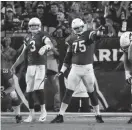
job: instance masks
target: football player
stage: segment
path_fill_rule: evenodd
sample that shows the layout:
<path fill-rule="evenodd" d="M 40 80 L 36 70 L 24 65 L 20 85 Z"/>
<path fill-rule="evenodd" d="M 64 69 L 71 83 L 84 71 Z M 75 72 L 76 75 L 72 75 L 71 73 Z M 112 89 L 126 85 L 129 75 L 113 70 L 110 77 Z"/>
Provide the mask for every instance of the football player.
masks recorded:
<path fill-rule="evenodd" d="M 7 37 L 6 36 L 3 40 L 3 44 L 1 50 L 1 85 L 4 86 L 4 90 L 1 93 L 1 97 L 4 98 L 8 93 L 11 96 L 12 100 L 12 107 L 15 113 L 16 117 L 16 123 L 20 123 L 22 119 L 21 115 L 20 114 L 20 99 L 19 99 L 17 94 L 15 90 L 15 86 L 13 77 L 10 71 L 10 69 L 13 63 L 14 57 L 15 59 L 16 51 L 12 48 L 10 46 L 11 42 L 11 38 Z"/>
<path fill-rule="evenodd" d="M 59 113 L 51 122 L 52 123 L 61 123 L 65 120 L 63 120 L 63 116 L 71 100 L 73 94 L 76 87 L 80 82 L 81 81 L 83 82 L 85 86 L 89 96 L 91 100 L 91 102 L 95 110 L 96 115 L 95 116 L 98 123 L 102 123 L 104 122 L 100 113 L 99 107 L 98 100 L 94 87 L 95 80 L 94 76 L 93 63 L 93 57 L 95 44 L 93 44 L 96 39 L 96 34 L 98 34 L 94 31 L 84 31 L 84 23 L 81 19 L 77 18 L 72 21 L 72 25 L 71 26 L 73 30 L 73 34 L 66 40 L 66 42 L 69 46 L 68 45 L 67 53 L 65 57 L 64 62 L 60 71 L 58 74 L 58 76 L 59 76 L 65 72 L 67 68 L 71 65 L 72 67 L 70 72 L 68 76 L 68 84 L 61 106 Z"/>
<path fill-rule="evenodd" d="M 124 62 L 123 60 L 124 64 L 125 73 L 126 81 L 129 85 L 130 83 L 131 89 L 131 95 L 132 93 L 132 43 L 131 45 L 132 39 L 132 32 L 126 32 L 122 34 L 120 38 L 120 46 L 123 51 L 124 55 Z M 129 121 L 128 122 L 128 123 L 132 123 L 132 116 Z M 132 100 L 131 98 L 131 102 L 132 102 Z M 131 107 L 132 107 L 132 105 L 131 103 Z M 132 98 L 132 95 L 131 97 Z"/>
<path fill-rule="evenodd" d="M 24 43 L 24 47 L 22 52 L 12 67 L 11 70 L 14 74 L 17 66 L 26 58 L 27 62 L 26 82 L 27 86 L 26 91 L 28 95 L 28 99 L 29 107 L 30 112 L 28 118 L 23 121 L 26 122 L 31 122 L 35 119 L 34 108 L 33 92 L 35 92 L 40 103 L 41 107 L 41 114 L 38 121 L 43 122 L 46 120 L 47 113 L 45 108 L 44 97 L 44 82 L 46 69 L 47 55 L 47 51 L 51 50 L 52 48 L 52 43 L 50 37 L 47 33 L 48 32 L 42 32 L 41 29 L 41 21 L 37 18 L 35 17 L 31 19 L 30 20 L 28 24 L 29 28 L 29 32 L 25 38 Z"/>

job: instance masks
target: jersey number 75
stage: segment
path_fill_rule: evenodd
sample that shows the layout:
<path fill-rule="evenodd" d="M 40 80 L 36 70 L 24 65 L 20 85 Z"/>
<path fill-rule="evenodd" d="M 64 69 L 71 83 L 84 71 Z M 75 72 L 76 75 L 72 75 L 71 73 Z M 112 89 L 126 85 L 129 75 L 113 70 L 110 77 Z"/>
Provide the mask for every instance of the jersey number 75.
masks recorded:
<path fill-rule="evenodd" d="M 76 51 L 79 50 L 81 52 L 85 52 L 86 50 L 86 45 L 84 43 L 86 42 L 83 40 L 79 41 L 73 43 L 74 48 L 73 46 L 74 50 L 74 53 L 78 52 Z"/>

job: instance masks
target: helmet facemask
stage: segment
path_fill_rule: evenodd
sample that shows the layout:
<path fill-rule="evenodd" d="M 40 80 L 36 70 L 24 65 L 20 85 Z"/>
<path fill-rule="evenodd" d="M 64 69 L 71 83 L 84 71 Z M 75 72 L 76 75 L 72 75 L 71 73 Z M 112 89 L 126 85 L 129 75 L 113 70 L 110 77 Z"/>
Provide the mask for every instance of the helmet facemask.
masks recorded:
<path fill-rule="evenodd" d="M 41 31 L 41 21 L 37 18 L 32 18 L 29 22 L 28 24 L 29 30 L 31 33 L 36 33 L 40 31 Z"/>
<path fill-rule="evenodd" d="M 40 25 L 29 25 L 29 31 L 33 33 L 36 33 L 41 30 L 41 29 Z"/>
<path fill-rule="evenodd" d="M 73 28 L 73 32 L 78 35 L 80 35 L 84 32 L 83 29 L 84 31 L 84 26 L 79 26 L 81 27 L 77 27 Z"/>

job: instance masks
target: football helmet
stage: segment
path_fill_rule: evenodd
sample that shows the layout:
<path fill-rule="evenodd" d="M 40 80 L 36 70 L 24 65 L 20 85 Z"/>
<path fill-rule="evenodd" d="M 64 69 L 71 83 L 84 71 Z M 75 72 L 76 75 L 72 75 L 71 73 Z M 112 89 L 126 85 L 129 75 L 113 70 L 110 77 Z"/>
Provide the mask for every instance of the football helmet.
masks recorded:
<path fill-rule="evenodd" d="M 79 19 L 81 18 L 77 18 L 73 20 L 71 26 L 73 30 L 74 33 L 77 34 L 82 34 L 84 31 L 84 24 L 83 20 Z"/>
<path fill-rule="evenodd" d="M 123 51 L 127 51 L 129 46 L 130 46 L 130 45 L 132 41 L 132 32 L 126 32 L 122 34 L 120 38 L 120 46 Z"/>
<path fill-rule="evenodd" d="M 28 22 L 29 31 L 33 33 L 38 33 L 36 32 L 41 31 L 41 22 L 38 18 L 34 17 L 35 18 L 30 19 L 29 24 Z"/>

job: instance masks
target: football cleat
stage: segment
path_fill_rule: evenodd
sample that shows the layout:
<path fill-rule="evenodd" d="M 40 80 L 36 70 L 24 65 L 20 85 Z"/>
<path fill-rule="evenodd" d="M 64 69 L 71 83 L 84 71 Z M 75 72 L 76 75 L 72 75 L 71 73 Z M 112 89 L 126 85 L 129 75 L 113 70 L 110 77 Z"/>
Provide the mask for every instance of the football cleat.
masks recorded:
<path fill-rule="evenodd" d="M 128 122 L 128 124 L 132 124 L 132 116 Z"/>
<path fill-rule="evenodd" d="M 43 112 L 40 116 L 39 118 L 39 122 L 44 122 L 45 121 L 47 116 L 47 112 Z"/>
<path fill-rule="evenodd" d="M 21 123 L 22 121 L 22 116 L 18 115 L 14 118 L 16 118 L 16 123 Z"/>
<path fill-rule="evenodd" d="M 34 115 L 29 115 L 27 119 L 23 120 L 23 122 L 29 123 L 35 121 L 35 119 Z"/>
<path fill-rule="evenodd" d="M 52 120 L 51 123 L 63 123 L 64 122 L 63 117 L 62 115 L 58 115 L 55 117 L 56 118 Z"/>
<path fill-rule="evenodd" d="M 95 116 L 97 123 L 104 123 L 104 122 L 101 115 L 96 115 L 98 116 Z"/>

